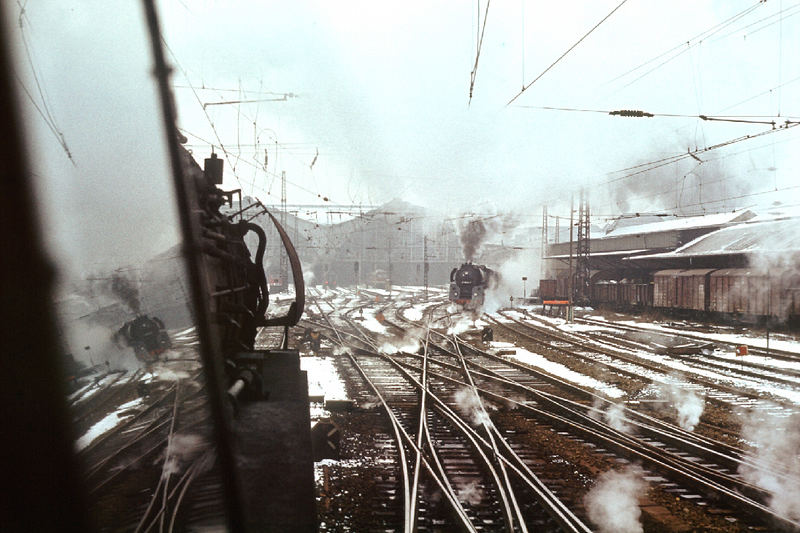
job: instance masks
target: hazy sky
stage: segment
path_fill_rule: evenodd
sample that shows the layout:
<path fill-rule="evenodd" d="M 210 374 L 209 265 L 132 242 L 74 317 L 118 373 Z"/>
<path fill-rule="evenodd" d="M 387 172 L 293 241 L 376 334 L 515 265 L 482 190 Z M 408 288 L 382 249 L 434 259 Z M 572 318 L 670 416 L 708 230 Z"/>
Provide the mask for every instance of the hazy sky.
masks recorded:
<path fill-rule="evenodd" d="M 289 203 L 318 203 L 318 196 L 345 203 L 379 203 L 395 197 L 452 211 L 512 208 L 538 214 L 544 201 L 555 211 L 582 183 L 589 187 L 600 214 L 702 203 L 718 188 L 718 197 L 737 196 L 763 183 L 779 189 L 795 180 L 798 130 L 779 132 L 700 156 L 703 165 L 691 158 L 647 174 L 620 180 L 613 191 L 605 182 L 623 175 L 609 172 L 771 129 L 768 125 L 707 122 L 685 117 L 621 118 L 599 113 L 546 111 L 523 106 L 547 106 L 600 110 L 639 109 L 655 113 L 691 115 L 793 115 L 799 95 L 800 3 L 787 1 L 628 1 L 509 107 L 507 102 L 620 3 L 613 1 L 538 2 L 503 1 L 490 4 L 472 103 L 468 106 L 469 78 L 475 60 L 479 10 L 483 22 L 486 2 L 222 2 L 161 1 L 166 39 L 177 60 L 175 84 L 235 90 L 231 92 L 197 90 L 201 102 L 268 98 L 257 91 L 298 94 L 287 101 L 207 106 L 207 118 L 191 89 L 176 88 L 182 126 L 193 135 L 224 145 L 229 154 L 242 155 L 235 171 L 244 190 L 276 202 L 281 195 L 276 171 L 287 170 Z M 629 202 L 628 194 L 643 191 L 663 195 Z M 759 196 L 726 203 L 726 207 L 748 205 L 765 199 Z M 259 169 L 265 147 L 270 152 L 267 173 Z M 627 75 L 621 75 L 671 49 L 668 54 Z M 279 141 L 277 166 L 274 159 L 274 138 Z M 696 184 L 706 180 L 706 199 Z M 317 148 L 320 156 L 310 170 Z M 218 140 L 208 123 L 215 123 Z"/>
<path fill-rule="evenodd" d="M 230 158 L 225 184 L 273 204 L 280 200 L 280 171 L 287 171 L 289 203 L 381 203 L 396 198 L 452 213 L 514 210 L 537 222 L 545 202 L 553 213 L 567 215 L 569 195 L 586 185 L 598 222 L 625 211 L 693 212 L 767 205 L 775 200 L 799 205 L 797 179 L 800 127 L 749 139 L 632 176 L 619 170 L 771 130 L 764 124 L 701 121 L 696 115 L 797 118 L 800 92 L 800 0 L 628 1 L 509 106 L 510 100 L 619 4 L 618 0 L 557 2 L 494 1 L 489 8 L 472 102 L 468 105 L 469 82 L 487 2 L 428 1 L 424 2 L 284 2 L 161 0 L 159 4 L 182 127 L 198 159 L 208 155 L 208 143 L 223 145 Z M 64 201 L 48 220 L 64 237 L 60 241 L 92 257 L 111 253 L 118 259 L 149 253 L 176 238 L 170 185 L 141 9 L 137 2 L 21 2 L 4 6 L 15 33 L 22 103 L 35 149 L 34 166 L 51 198 Z M 543 106 L 601 111 L 633 109 L 682 117 L 620 118 L 603 113 L 541 110 Z M 62 133 L 76 164 L 67 159 L 48 123 Z M 287 100 L 204 106 L 211 103 L 278 98 L 285 93 L 296 95 Z"/>

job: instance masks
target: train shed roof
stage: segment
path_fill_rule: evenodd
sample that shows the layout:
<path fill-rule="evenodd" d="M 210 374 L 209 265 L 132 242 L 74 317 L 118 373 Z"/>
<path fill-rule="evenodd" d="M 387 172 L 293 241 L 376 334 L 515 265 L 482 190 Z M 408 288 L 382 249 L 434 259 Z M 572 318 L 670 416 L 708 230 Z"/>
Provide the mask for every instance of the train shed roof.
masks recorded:
<path fill-rule="evenodd" d="M 737 212 L 729 212 L 687 217 L 668 217 L 654 222 L 651 218 L 644 219 L 645 223 L 640 224 L 630 223 L 624 225 L 616 224 L 609 227 L 603 235 L 597 237 L 617 237 L 625 235 L 641 234 L 668 231 L 684 230 L 718 226 L 746 221 L 756 216 L 752 211 L 746 210 Z"/>
<path fill-rule="evenodd" d="M 760 222 L 742 223 L 720 229 L 697 238 L 674 251 L 633 257 L 629 259 L 633 261 L 643 259 L 661 259 L 691 257 L 731 255 L 776 254 L 800 252 L 800 216 Z"/>

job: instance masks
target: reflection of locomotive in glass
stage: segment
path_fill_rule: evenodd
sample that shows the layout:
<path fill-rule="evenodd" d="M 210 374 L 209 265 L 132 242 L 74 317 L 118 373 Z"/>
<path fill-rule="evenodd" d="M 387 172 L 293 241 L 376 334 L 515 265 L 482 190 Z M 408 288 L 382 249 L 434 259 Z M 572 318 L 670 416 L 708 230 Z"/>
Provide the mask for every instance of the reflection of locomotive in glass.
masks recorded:
<path fill-rule="evenodd" d="M 485 291 L 497 286 L 499 279 L 499 275 L 494 271 L 483 265 L 475 265 L 471 263 L 464 263 L 459 268 L 455 268 L 451 271 L 450 278 L 450 286 L 449 299 L 455 303 L 461 305 L 469 309 L 476 309 L 481 307 L 484 302 Z"/>
<path fill-rule="evenodd" d="M 139 315 L 134 319 L 125 323 L 114 336 L 114 342 L 121 347 L 125 345 L 132 347 L 137 357 L 144 362 L 151 363 L 157 360 L 159 355 L 172 345 L 162 321 L 157 317 L 149 317 L 145 315 Z"/>

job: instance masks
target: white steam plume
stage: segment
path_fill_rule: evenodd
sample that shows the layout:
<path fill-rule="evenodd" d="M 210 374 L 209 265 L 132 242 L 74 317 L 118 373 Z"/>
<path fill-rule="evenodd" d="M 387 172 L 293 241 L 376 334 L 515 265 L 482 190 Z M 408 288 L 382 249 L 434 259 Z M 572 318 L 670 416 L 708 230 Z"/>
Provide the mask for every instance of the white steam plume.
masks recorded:
<path fill-rule="evenodd" d="M 704 398 L 698 395 L 695 391 L 681 387 L 678 382 L 674 380 L 670 380 L 659 387 L 660 396 L 667 398 L 670 403 L 672 403 L 677 413 L 677 420 L 680 427 L 688 431 L 693 431 L 699 421 L 704 409 L 705 403 Z"/>
<path fill-rule="evenodd" d="M 471 482 L 463 486 L 458 489 L 458 499 L 473 506 L 480 504 L 483 497 L 483 491 L 478 485 L 477 481 L 471 481 Z"/>
<path fill-rule="evenodd" d="M 421 347 L 420 337 L 426 333 L 418 328 L 412 328 L 407 330 L 403 337 L 399 339 L 395 339 L 394 342 L 386 341 L 379 347 L 378 352 L 391 355 L 399 352 L 408 353 L 417 353 Z"/>
<path fill-rule="evenodd" d="M 162 471 L 163 475 L 169 475 L 179 473 L 184 465 L 185 465 L 207 447 L 207 443 L 200 435 L 176 433 L 170 437 L 166 452 L 165 463 Z"/>
<path fill-rule="evenodd" d="M 447 333 L 449 335 L 457 335 L 466 331 L 472 327 L 474 327 L 474 320 L 470 316 L 466 315 L 459 315 L 453 324 L 448 328 Z"/>
<path fill-rule="evenodd" d="M 454 399 L 462 413 L 470 418 L 474 425 L 486 425 L 492 422 L 477 395 L 472 389 L 465 387 L 457 391 L 454 395 Z"/>
<path fill-rule="evenodd" d="M 492 313 L 509 304 L 509 297 L 519 298 L 523 292 L 523 284 L 522 277 L 526 277 L 525 292 L 529 294 L 531 290 L 538 286 L 538 275 L 540 271 L 540 251 L 527 250 L 518 252 L 495 269 L 499 275 L 499 284 L 486 290 L 483 312 Z"/>
<path fill-rule="evenodd" d="M 641 467 L 634 465 L 628 467 L 623 471 L 607 471 L 599 477 L 595 485 L 586 495 L 584 501 L 589 519 L 597 526 L 600 533 L 642 533 L 643 529 L 640 520 L 641 512 L 638 502 L 638 496 L 645 491 L 647 486 L 643 478 L 643 471 Z"/>
<path fill-rule="evenodd" d="M 627 423 L 627 419 L 625 415 L 625 410 L 622 404 L 614 403 L 616 404 L 610 404 L 608 408 L 603 415 L 604 421 L 614 429 L 621 432 L 628 433 L 632 432 L 632 427 Z"/>
<path fill-rule="evenodd" d="M 796 521 L 800 521 L 800 456 L 800 415 L 781 417 L 753 412 L 745 418 L 742 425 L 741 437 L 755 447 L 752 457 L 755 463 L 760 463 L 767 468 L 760 468 L 749 465 L 741 465 L 738 472 L 748 481 L 762 488 L 770 493 L 768 504 L 775 512 Z"/>

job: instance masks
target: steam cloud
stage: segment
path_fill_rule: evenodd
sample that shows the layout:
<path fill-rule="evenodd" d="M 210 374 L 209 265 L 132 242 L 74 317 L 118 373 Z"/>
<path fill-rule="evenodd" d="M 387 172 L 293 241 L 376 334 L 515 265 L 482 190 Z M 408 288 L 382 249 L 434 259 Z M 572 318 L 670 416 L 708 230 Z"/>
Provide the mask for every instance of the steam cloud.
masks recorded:
<path fill-rule="evenodd" d="M 800 415 L 781 417 L 759 413 L 752 413 L 743 420 L 741 437 L 753 444 L 756 448 L 750 458 L 755 463 L 760 463 L 765 469 L 748 463 L 740 466 L 739 473 L 748 481 L 768 491 L 771 495 L 767 503 L 775 512 L 795 521 L 800 520 L 800 484 L 796 483 L 800 476 L 800 460 L 798 460 L 798 449 L 800 449 Z"/>
<path fill-rule="evenodd" d="M 480 400 L 472 389 L 464 387 L 455 392 L 454 399 L 462 413 L 469 417 L 474 425 L 486 425 L 491 423 L 491 419 L 485 410 Z"/>
<path fill-rule="evenodd" d="M 473 481 L 468 484 L 458 489 L 458 494 L 459 500 L 474 506 L 480 504 L 483 497 L 483 491 L 478 485 L 477 481 Z"/>
<path fill-rule="evenodd" d="M 474 325 L 474 321 L 470 317 L 466 315 L 462 315 L 449 327 L 446 333 L 449 335 L 457 335 L 466 331 Z"/>
<path fill-rule="evenodd" d="M 592 489 L 585 497 L 584 501 L 589 519 L 597 526 L 600 533 L 642 533 L 643 529 L 640 521 L 641 511 L 638 504 L 638 496 L 645 491 L 647 486 L 643 478 L 643 471 L 641 467 L 633 465 L 620 472 L 616 471 L 608 471 L 601 475 Z"/>
<path fill-rule="evenodd" d="M 614 429 L 621 432 L 628 433 L 632 432 L 632 427 L 627 423 L 627 419 L 625 415 L 625 410 L 623 404 L 610 404 L 603 416 L 605 422 Z"/>
<path fill-rule="evenodd" d="M 163 475 L 169 475 L 179 473 L 183 467 L 205 448 L 207 444 L 201 436 L 190 434 L 182 434 L 176 433 L 170 439 L 166 452 L 165 463 L 163 469 Z"/>
<path fill-rule="evenodd" d="M 660 386 L 660 395 L 667 398 L 673 405 L 677 412 L 677 420 L 680 427 L 688 431 L 693 431 L 699 421 L 704 409 L 705 403 L 704 398 L 698 396 L 696 392 L 689 389 L 682 388 L 676 383 L 671 381 Z"/>
<path fill-rule="evenodd" d="M 391 355 L 399 352 L 408 353 L 417 353 L 421 347 L 420 337 L 425 335 L 425 331 L 418 328 L 411 328 L 405 333 L 403 337 L 392 342 L 386 341 L 379 347 L 378 352 Z"/>
<path fill-rule="evenodd" d="M 540 270 L 540 254 L 536 251 L 524 251 L 518 252 L 498 267 L 493 267 L 499 275 L 498 284 L 487 288 L 483 310 L 487 313 L 495 312 L 509 303 L 509 296 L 517 297 L 522 294 L 523 286 L 521 279 L 524 275 L 527 279 L 526 288 L 528 292 L 538 285 L 538 274 Z"/>

